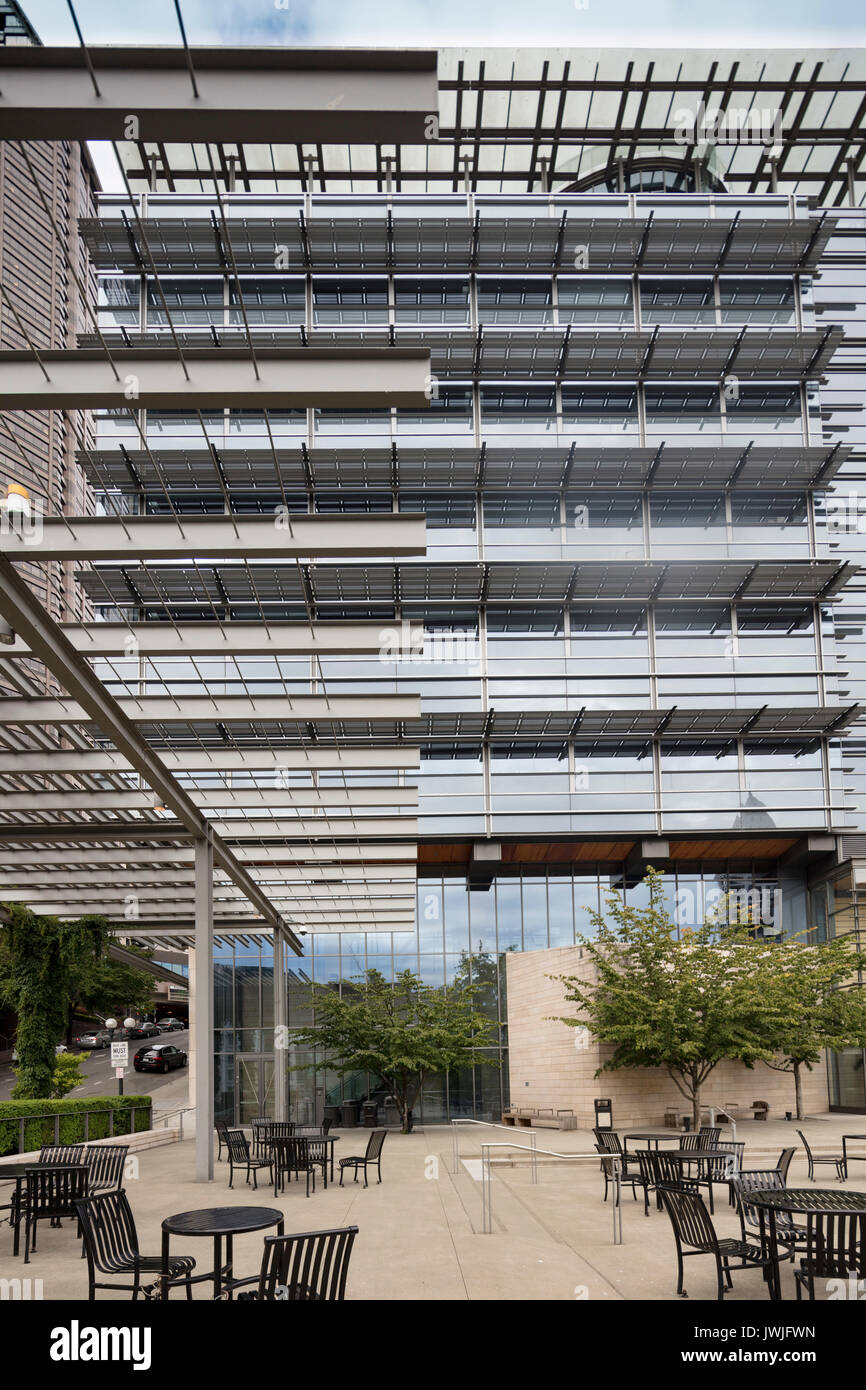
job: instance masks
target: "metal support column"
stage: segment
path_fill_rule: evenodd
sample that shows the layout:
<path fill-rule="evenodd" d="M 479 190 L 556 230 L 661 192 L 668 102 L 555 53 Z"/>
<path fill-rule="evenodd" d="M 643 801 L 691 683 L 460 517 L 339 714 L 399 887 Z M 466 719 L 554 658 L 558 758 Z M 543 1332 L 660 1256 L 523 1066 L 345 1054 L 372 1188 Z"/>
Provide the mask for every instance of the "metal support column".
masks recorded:
<path fill-rule="evenodd" d="M 196 1132 L 195 1171 L 196 1181 L 212 1181 L 213 1175 L 214 1096 L 213 891 L 214 856 L 211 839 L 202 837 L 195 840 L 195 1020 L 194 1038 L 196 1073 L 195 1078 Z"/>
<path fill-rule="evenodd" d="M 274 1031 L 274 1120 L 283 1121 L 288 1120 L 288 1079 L 287 1010 L 284 937 L 281 930 L 275 929 L 273 933 L 273 1007 Z"/>

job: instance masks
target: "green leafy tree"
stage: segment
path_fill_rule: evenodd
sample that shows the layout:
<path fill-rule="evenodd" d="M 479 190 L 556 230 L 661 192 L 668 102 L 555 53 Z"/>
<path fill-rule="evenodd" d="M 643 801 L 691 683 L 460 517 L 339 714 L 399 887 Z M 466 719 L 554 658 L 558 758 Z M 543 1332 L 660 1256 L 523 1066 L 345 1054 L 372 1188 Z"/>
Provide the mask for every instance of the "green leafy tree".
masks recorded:
<path fill-rule="evenodd" d="M 114 1012 L 120 1016 L 128 1008 L 135 1015 L 153 1008 L 153 979 L 147 972 L 114 960 L 104 950 L 98 955 L 83 953 L 75 956 L 70 963 L 65 1033 L 67 1047 L 72 1043 L 76 1011 L 105 1018 Z"/>
<path fill-rule="evenodd" d="M 54 1099 L 59 1099 L 64 1097 L 77 1086 L 83 1084 L 87 1078 L 81 1070 L 81 1064 L 86 1058 L 86 1054 L 82 1053 L 77 1054 L 66 1052 L 56 1056 L 50 1096 Z"/>
<path fill-rule="evenodd" d="M 579 1006 L 577 1015 L 560 1020 L 573 1027 L 584 1027 L 614 1050 L 597 1072 L 626 1068 L 664 1068 L 691 1106 L 694 1126 L 700 1126 L 701 1088 L 722 1059 L 736 1059 L 750 1067 L 758 1060 L 772 1061 L 780 1023 L 778 996 L 768 996 L 753 969 L 753 936 L 746 928 L 721 926 L 717 920 L 681 932 L 680 938 L 665 905 L 661 874 L 651 869 L 647 873 L 648 903 L 642 907 L 626 906 L 616 893 L 608 899 L 608 918 L 591 912 L 597 935 L 577 937 L 589 965 L 587 977 L 557 976 L 566 986 L 566 1000 Z"/>
<path fill-rule="evenodd" d="M 6 921 L 1 933 L 4 939 L 3 964 L 0 994 L 18 1015 L 16 1047 L 18 1053 L 17 1082 L 12 1094 L 15 1099 L 42 1099 L 50 1097 L 55 1069 L 55 1047 L 66 1027 L 71 972 L 75 961 L 88 956 L 96 958 L 103 948 L 108 936 L 107 922 L 100 917 L 85 917 L 74 922 L 65 922 L 53 917 L 39 916 L 17 903 L 6 906 Z"/>
<path fill-rule="evenodd" d="M 292 1047 L 316 1049 L 316 1060 L 293 1066 L 293 1071 L 326 1067 L 341 1076 L 362 1070 L 373 1074 L 396 1100 L 404 1134 L 410 1130 L 410 1113 L 418 1099 L 426 1073 L 440 1073 L 477 1063 L 496 1065 L 478 1057 L 475 1051 L 494 1042 L 490 1021 L 476 1009 L 474 1001 L 478 986 L 467 984 L 447 991 L 426 985 L 409 970 L 401 972 L 392 986 L 377 969 L 369 969 L 363 979 L 335 985 L 312 985 L 309 998 L 314 1012 L 314 1024 L 292 1033 Z"/>
<path fill-rule="evenodd" d="M 851 934 L 812 944 L 797 938 L 788 941 L 755 943 L 753 965 L 760 988 L 772 999 L 780 1023 L 772 1042 L 776 1055 L 765 1062 L 769 1067 L 793 1075 L 796 1117 L 803 1119 L 802 1069 L 811 1070 L 821 1059 L 823 1051 L 866 1046 L 866 992 L 855 982 L 865 963 Z"/>

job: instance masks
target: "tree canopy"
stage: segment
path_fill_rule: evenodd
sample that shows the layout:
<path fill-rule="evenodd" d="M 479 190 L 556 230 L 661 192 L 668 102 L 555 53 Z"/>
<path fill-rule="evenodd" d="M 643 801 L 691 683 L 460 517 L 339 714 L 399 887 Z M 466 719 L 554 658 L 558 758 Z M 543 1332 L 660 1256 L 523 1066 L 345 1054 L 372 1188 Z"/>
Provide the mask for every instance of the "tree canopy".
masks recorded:
<path fill-rule="evenodd" d="M 465 984 L 447 991 L 426 985 L 410 970 L 400 972 L 392 986 L 377 969 L 369 969 L 363 978 L 334 985 L 311 985 L 310 994 L 315 1024 L 292 1033 L 292 1047 L 315 1049 L 315 1060 L 297 1065 L 292 1069 L 326 1068 L 342 1076 L 355 1072 L 370 1072 L 396 1100 L 404 1133 L 410 1129 L 410 1113 L 417 1102 L 425 1075 L 484 1062 L 475 1051 L 494 1042 L 490 1021 L 474 1006 L 478 985 Z"/>

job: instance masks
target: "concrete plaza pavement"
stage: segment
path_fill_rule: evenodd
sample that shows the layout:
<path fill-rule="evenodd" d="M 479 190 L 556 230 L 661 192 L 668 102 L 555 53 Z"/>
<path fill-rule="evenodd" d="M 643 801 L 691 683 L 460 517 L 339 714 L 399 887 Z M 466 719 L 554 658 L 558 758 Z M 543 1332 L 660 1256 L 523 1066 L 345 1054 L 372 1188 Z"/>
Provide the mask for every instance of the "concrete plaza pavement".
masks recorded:
<path fill-rule="evenodd" d="M 186 1210 L 225 1205 L 275 1206 L 284 1212 L 287 1233 L 355 1224 L 359 1227 L 348 1280 L 347 1298 L 354 1300 L 675 1300 L 675 1252 L 669 1220 L 652 1205 L 649 1217 L 626 1189 L 623 1207 L 623 1245 L 613 1245 L 611 1206 L 602 1201 L 603 1185 L 589 1132 L 535 1131 L 538 1149 L 594 1156 L 583 1163 L 540 1159 L 536 1184 L 525 1152 L 503 1150 L 493 1181 L 493 1234 L 482 1234 L 480 1143 L 528 1144 L 526 1131 L 511 1135 L 500 1128 L 460 1125 L 461 1159 L 456 1173 L 452 1171 L 452 1130 L 446 1126 L 388 1135 L 383 1152 L 383 1182 L 320 1185 L 308 1199 L 302 1183 L 292 1182 L 276 1200 L 264 1174 L 257 1192 L 236 1173 L 234 1190 L 228 1190 L 228 1164 L 215 1163 L 215 1179 L 210 1185 L 194 1181 L 194 1145 L 190 1139 L 141 1151 L 126 1184 L 144 1254 L 160 1252 L 162 1218 Z M 12 1232 L 0 1226 L 0 1278 L 41 1280 L 41 1296 L 48 1300 L 87 1298 L 87 1274 L 71 1221 L 58 1230 L 40 1223 L 37 1251 L 28 1265 L 12 1257 Z M 742 1121 L 736 1135 L 746 1143 L 744 1167 L 771 1167 L 786 1144 L 799 1144 L 788 1178 L 789 1186 L 809 1186 L 804 1152 L 791 1123 Z M 812 1116 L 802 1125 L 817 1154 L 840 1148 L 842 1133 L 866 1133 L 866 1120 L 857 1116 Z M 697 1256 L 686 1264 L 686 1286 L 691 1300 L 716 1298 L 713 1259 Z M 262 1234 L 235 1239 L 234 1268 L 237 1276 L 257 1273 L 262 1252 Z M 728 1300 L 768 1302 L 760 1270 L 735 1274 Z M 722 1188 L 717 1186 L 715 1224 L 720 1236 L 739 1236 L 739 1223 Z M 171 1249 L 196 1256 L 199 1273 L 212 1266 L 212 1241 L 175 1238 Z M 368 1133 L 361 1129 L 338 1131 L 337 1156 L 363 1152 Z M 847 1187 L 866 1192 L 866 1162 L 853 1164 Z M 832 1167 L 820 1168 L 817 1186 L 838 1188 Z M 783 1265 L 783 1296 L 795 1297 L 791 1264 Z M 194 1298 L 210 1298 L 210 1284 L 196 1285 Z M 866 1140 L 853 1146 L 866 1157 Z M 101 1291 L 100 1298 L 129 1297 Z"/>

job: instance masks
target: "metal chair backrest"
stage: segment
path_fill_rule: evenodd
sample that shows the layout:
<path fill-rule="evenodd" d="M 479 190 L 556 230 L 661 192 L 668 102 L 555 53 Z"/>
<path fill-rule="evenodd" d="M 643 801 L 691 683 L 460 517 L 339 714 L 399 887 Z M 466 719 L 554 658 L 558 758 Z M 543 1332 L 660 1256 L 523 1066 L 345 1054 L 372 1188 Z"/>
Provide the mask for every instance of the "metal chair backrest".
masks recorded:
<path fill-rule="evenodd" d="M 251 1120 L 252 1152 L 256 1157 L 266 1156 L 274 1123 L 273 1119 L 266 1117 L 257 1117 Z"/>
<path fill-rule="evenodd" d="M 688 1151 L 697 1151 L 702 1148 L 706 1147 L 700 1132 L 689 1131 L 682 1135 L 680 1141 L 680 1149 Z"/>
<path fill-rule="evenodd" d="M 288 1138 L 293 1136 L 297 1130 L 294 1122 L 284 1121 L 274 1121 L 270 1123 L 268 1143 L 277 1138 Z"/>
<path fill-rule="evenodd" d="M 225 1138 L 232 1164 L 246 1164 L 251 1157 L 250 1144 L 241 1130 L 227 1130 Z"/>
<path fill-rule="evenodd" d="M 811 1276 L 846 1279 L 853 1274 L 861 1279 L 866 1272 L 866 1215 L 824 1211 L 808 1213 L 805 1264 Z"/>
<path fill-rule="evenodd" d="M 684 1169 L 670 1152 L 659 1149 L 651 1155 L 651 1165 L 655 1175 L 654 1181 L 656 1185 L 678 1186 L 682 1184 L 685 1174 Z"/>
<path fill-rule="evenodd" d="M 52 1166 L 45 1163 L 26 1169 L 27 1175 L 26 1200 L 29 1219 L 37 1219 L 75 1215 L 75 1203 L 88 1194 L 89 1169 L 85 1164 Z"/>
<path fill-rule="evenodd" d="M 797 1130 L 797 1132 L 804 1146 L 806 1152 L 807 1158 L 811 1164 L 813 1158 L 811 1149 L 803 1131 Z"/>
<path fill-rule="evenodd" d="M 657 1151 L 646 1149 L 648 1150 L 636 1150 L 634 1155 L 638 1162 L 642 1182 L 648 1187 L 654 1187 L 657 1181 L 657 1168 L 654 1161 L 657 1156 Z"/>
<path fill-rule="evenodd" d="M 740 1171 L 746 1142 L 736 1141 L 717 1141 L 714 1148 L 732 1156 L 733 1164 L 728 1163 L 725 1159 L 712 1160 L 709 1164 L 711 1180 L 720 1183 L 728 1180 Z"/>
<path fill-rule="evenodd" d="M 327 1136 L 333 1124 L 332 1118 L 328 1118 L 323 1120 L 321 1126 L 321 1131 L 323 1135 Z"/>
<path fill-rule="evenodd" d="M 750 1194 L 757 1191 L 768 1190 L 779 1190 L 785 1188 L 785 1181 L 778 1169 L 771 1170 L 749 1170 L 740 1173 L 731 1181 L 740 1217 L 741 1226 L 744 1238 L 746 1234 L 746 1224 L 759 1229 L 760 1223 L 756 1210 L 749 1200 Z M 779 1230 L 791 1225 L 790 1214 L 776 1212 L 776 1223 Z"/>
<path fill-rule="evenodd" d="M 672 1224 L 675 1235 L 681 1246 L 689 1245 L 696 1250 L 718 1254 L 718 1243 L 715 1230 L 706 1207 L 699 1193 L 684 1188 L 660 1184 L 657 1189 Z"/>
<path fill-rule="evenodd" d="M 358 1226 L 323 1231 L 266 1237 L 257 1298 L 266 1301 L 340 1301 L 344 1299 L 348 1267 Z"/>
<path fill-rule="evenodd" d="M 596 1139 L 596 1145 L 599 1152 L 622 1154 L 622 1145 L 618 1134 L 614 1131 L 597 1128 L 592 1129 Z"/>
<path fill-rule="evenodd" d="M 111 1273 L 126 1267 L 139 1254 L 137 1234 L 131 1209 L 125 1192 L 121 1190 L 78 1199 L 75 1205 L 81 1228 L 85 1249 L 92 1274 L 95 1269 L 103 1273 Z"/>
<path fill-rule="evenodd" d="M 85 1148 L 83 1161 L 87 1164 L 90 1170 L 90 1180 L 89 1191 L 91 1195 L 101 1192 L 110 1192 L 119 1191 L 122 1183 L 129 1145 L 96 1145 Z"/>
<path fill-rule="evenodd" d="M 370 1134 L 367 1145 L 365 1156 L 366 1161 L 376 1161 L 380 1156 L 387 1133 L 384 1129 L 382 1130 L 375 1130 Z"/>
<path fill-rule="evenodd" d="M 43 1145 L 40 1150 L 38 1161 L 40 1165 L 45 1164 L 56 1166 L 80 1165 L 85 1160 L 84 1155 L 85 1147 L 83 1143 L 73 1144 Z"/>
<path fill-rule="evenodd" d="M 776 1166 L 783 1179 L 783 1185 L 786 1185 L 788 1171 L 792 1160 L 796 1150 L 796 1146 L 782 1149 L 782 1151 Z"/>
<path fill-rule="evenodd" d="M 310 1145 L 312 1141 L 308 1137 L 296 1136 L 286 1136 L 273 1139 L 271 1146 L 271 1152 L 274 1160 L 275 1174 L 291 1172 L 304 1172 L 310 1167 Z"/>
<path fill-rule="evenodd" d="M 701 1126 L 698 1132 L 699 1143 L 698 1148 L 714 1148 L 718 1143 L 722 1128 L 713 1126 Z"/>

